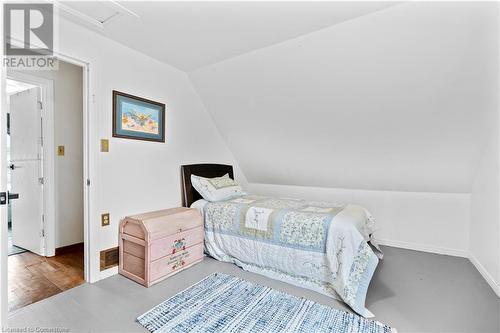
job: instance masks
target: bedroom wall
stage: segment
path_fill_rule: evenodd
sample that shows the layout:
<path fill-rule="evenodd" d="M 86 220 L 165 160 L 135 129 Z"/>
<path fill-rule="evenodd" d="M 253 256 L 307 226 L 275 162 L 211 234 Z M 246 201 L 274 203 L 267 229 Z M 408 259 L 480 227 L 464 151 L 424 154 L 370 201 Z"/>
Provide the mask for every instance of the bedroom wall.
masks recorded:
<path fill-rule="evenodd" d="M 247 187 L 250 192 L 276 196 L 301 198 L 339 203 L 354 203 L 366 207 L 376 219 L 377 230 L 374 236 L 381 244 L 418 250 L 464 257 L 468 257 L 468 225 L 470 213 L 469 208 L 470 194 L 464 194 L 380 191 L 323 188 L 313 187 L 262 184 L 250 183 Z"/>
<path fill-rule="evenodd" d="M 492 128 L 491 136 L 490 137 L 483 153 L 471 196 L 470 249 L 470 259 L 500 297 L 500 242 L 499 238 L 500 234 L 499 195 L 499 155 L 498 116 L 497 121 L 492 123 L 492 127 L 496 124 L 496 128 Z"/>
<path fill-rule="evenodd" d="M 190 77 L 219 130 L 238 161 L 248 180 L 251 191 L 292 196 L 320 197 L 343 202 L 353 200 L 371 208 L 381 229 L 376 235 L 387 244 L 436 252 L 467 256 L 469 247 L 470 197 L 488 131 L 488 114 L 497 108 L 498 88 L 497 82 L 498 4 L 489 2 L 407 2 L 275 45 L 250 52 L 191 72 Z"/>
<path fill-rule="evenodd" d="M 491 72 L 495 70 L 497 60 L 490 48 L 496 37 L 497 4 L 492 2 L 407 2 L 363 16 L 290 40 L 241 55 L 191 72 L 190 77 L 218 129 L 238 161 L 249 182 L 271 184 L 373 190 L 450 193 L 470 193 L 482 146 L 486 112 L 491 105 Z"/>
<path fill-rule="evenodd" d="M 499 296 L 500 296 L 500 218 L 499 209 L 500 198 L 499 193 L 500 189 L 499 164 L 500 155 L 499 114 L 499 103 L 497 98 L 495 106 L 488 113 L 485 143 L 483 148 L 479 166 L 475 175 L 471 196 L 470 246 L 469 251 L 471 260 Z M 491 74 L 497 77 L 497 87 L 496 91 L 498 91 L 498 78 L 500 68 L 497 67 Z M 497 43 L 492 43 L 496 48 L 496 56 L 498 57 L 498 47 L 500 46 L 497 37 Z M 497 32 L 500 27 L 497 25 Z M 498 93 L 493 95 L 498 96 Z"/>
<path fill-rule="evenodd" d="M 89 63 L 90 114 L 90 160 L 91 196 L 90 200 L 91 240 L 91 281 L 116 273 L 116 269 L 99 272 L 99 250 L 117 246 L 119 220 L 126 215 L 176 206 L 181 204 L 180 175 L 180 165 L 185 164 L 217 161 L 236 165 L 236 177 L 245 184 L 245 179 L 239 170 L 230 152 L 221 138 L 188 79 L 185 73 L 63 19 L 61 21 L 59 41 L 61 53 Z M 166 143 L 158 143 L 112 138 L 112 89 L 166 103 Z M 110 142 L 110 153 L 99 153 L 99 143 L 101 138 L 108 138 Z M 110 212 L 111 225 L 107 227 L 100 227 L 100 214 Z"/>

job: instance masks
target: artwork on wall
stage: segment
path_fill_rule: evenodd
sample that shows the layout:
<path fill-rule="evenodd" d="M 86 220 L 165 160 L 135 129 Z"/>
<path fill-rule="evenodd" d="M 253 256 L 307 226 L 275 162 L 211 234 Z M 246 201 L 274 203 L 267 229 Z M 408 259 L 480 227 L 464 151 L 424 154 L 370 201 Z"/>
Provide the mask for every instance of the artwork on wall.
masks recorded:
<path fill-rule="evenodd" d="M 165 104 L 160 103 L 117 91 L 113 90 L 113 137 L 161 142 L 165 142 Z"/>

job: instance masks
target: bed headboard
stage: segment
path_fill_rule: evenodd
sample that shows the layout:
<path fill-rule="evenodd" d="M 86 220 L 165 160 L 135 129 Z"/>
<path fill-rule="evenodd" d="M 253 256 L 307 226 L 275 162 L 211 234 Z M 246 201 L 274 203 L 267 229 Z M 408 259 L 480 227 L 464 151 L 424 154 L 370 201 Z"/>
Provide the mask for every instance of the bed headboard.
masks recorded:
<path fill-rule="evenodd" d="M 198 176 L 209 178 L 220 177 L 226 174 L 229 174 L 230 178 L 234 179 L 233 168 L 231 165 L 214 164 L 194 164 L 190 165 L 185 165 L 181 166 L 182 196 L 182 207 L 188 207 L 197 200 L 202 198 L 200 194 L 192 187 L 191 180 L 191 174 Z"/>

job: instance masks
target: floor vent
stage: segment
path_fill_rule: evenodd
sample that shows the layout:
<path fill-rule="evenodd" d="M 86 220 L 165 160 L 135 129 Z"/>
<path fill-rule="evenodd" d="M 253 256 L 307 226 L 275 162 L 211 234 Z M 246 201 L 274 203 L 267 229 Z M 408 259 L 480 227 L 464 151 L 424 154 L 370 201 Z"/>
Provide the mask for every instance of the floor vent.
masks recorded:
<path fill-rule="evenodd" d="M 113 247 L 115 248 L 111 248 L 100 251 L 100 270 L 102 271 L 104 270 L 118 265 L 119 260 L 119 256 L 118 247 Z"/>

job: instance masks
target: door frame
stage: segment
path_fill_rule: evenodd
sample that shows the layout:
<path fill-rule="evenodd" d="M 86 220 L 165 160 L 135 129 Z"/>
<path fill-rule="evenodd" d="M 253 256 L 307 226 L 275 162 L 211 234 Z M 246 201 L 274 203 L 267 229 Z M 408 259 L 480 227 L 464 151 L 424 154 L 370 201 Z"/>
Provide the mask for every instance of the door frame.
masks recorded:
<path fill-rule="evenodd" d="M 0 327 L 7 327 L 8 301 L 8 286 L 7 282 L 8 278 L 7 256 L 8 244 L 7 215 L 7 205 L 0 205 Z M 0 167 L 7 167 L 6 152 L 6 120 L 6 112 L 4 111 L 7 107 L 6 98 L 6 69 L 4 66 L 0 66 L 0 137 Z M 7 192 L 7 171 L 5 168 L 3 173 L 0 170 L 0 191 Z M 3 39 L 4 33 L 3 28 L 4 24 L 0 24 L 0 40 L 3 46 Z M 0 17 L 3 17 L 3 6 L 0 6 Z"/>
<path fill-rule="evenodd" d="M 83 197 L 84 203 L 84 278 L 86 282 L 93 282 L 97 280 L 93 272 L 91 262 L 92 253 L 94 253 L 94 239 L 97 235 L 97 230 L 93 226 L 91 222 L 91 192 L 90 181 L 91 177 L 90 172 L 91 159 L 90 138 L 91 120 L 90 113 L 90 86 L 89 82 L 90 68 L 90 63 L 84 61 L 55 51 L 56 58 L 63 61 L 77 66 L 82 68 L 83 92 L 82 110 L 83 128 L 83 173 L 81 181 L 83 182 L 84 193 Z"/>
<path fill-rule="evenodd" d="M 35 85 L 41 88 L 42 110 L 42 120 L 43 152 L 42 156 L 43 184 L 43 194 L 42 211 L 44 218 L 42 227 L 44 231 L 43 240 L 43 247 L 41 250 L 42 255 L 47 256 L 55 256 L 56 216 L 55 181 L 55 153 L 52 148 L 55 147 L 54 129 L 54 84 L 53 80 L 48 79 L 17 71 L 7 71 L 7 79 L 10 79 Z"/>
<path fill-rule="evenodd" d="M 98 259 L 95 254 L 97 250 L 95 239 L 99 229 L 91 224 L 91 218 L 92 214 L 91 207 L 92 200 L 94 199 L 90 184 L 91 157 L 92 155 L 92 162 L 96 163 L 98 157 L 90 145 L 91 122 L 90 103 L 90 63 L 81 60 L 55 51 L 54 56 L 63 61 L 82 67 L 83 81 L 83 160 L 84 204 L 84 277 L 86 282 L 94 282 L 99 280 L 99 272 L 98 267 L 91 265 L 92 259 Z M 8 206 L 4 205 L 0 207 L 0 326 L 7 327 L 8 321 L 8 274 L 7 245 L 8 241 L 6 217 L 7 207 Z M 4 66 L 0 66 L 0 102 L 1 110 L 5 110 L 6 106 L 6 82 L 7 72 Z M 0 167 L 6 166 L 5 151 L 4 149 L 6 145 L 2 142 L 6 133 L 6 126 L 0 126 Z M 6 180 L 6 172 L 0 172 L 0 191 L 7 191 Z M 0 124 L 6 124 L 6 112 L 1 111 L 0 114 Z M 0 36 L 3 36 L 3 25 L 0 24 Z M 0 6 L 0 18 L 3 14 L 3 6 Z"/>

